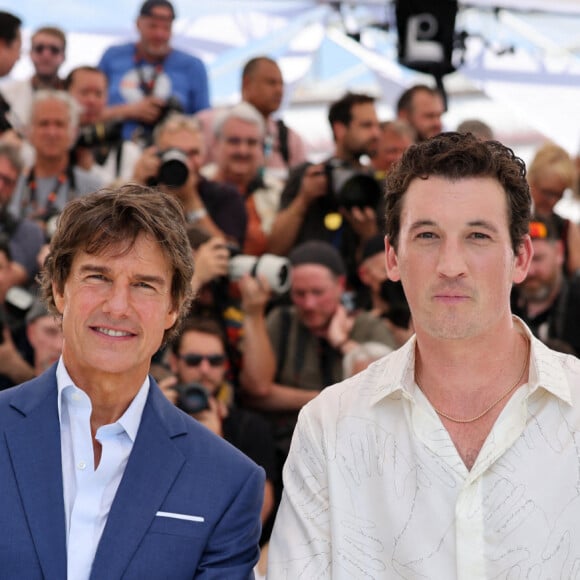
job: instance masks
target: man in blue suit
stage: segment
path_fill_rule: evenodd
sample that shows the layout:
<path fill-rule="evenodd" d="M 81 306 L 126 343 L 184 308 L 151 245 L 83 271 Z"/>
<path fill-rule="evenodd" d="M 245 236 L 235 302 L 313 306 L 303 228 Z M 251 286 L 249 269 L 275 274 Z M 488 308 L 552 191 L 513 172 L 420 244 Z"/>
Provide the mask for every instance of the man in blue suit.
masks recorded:
<path fill-rule="evenodd" d="M 61 318 L 64 338 L 62 359 L 40 377 L 0 394 L 0 577 L 4 579 L 49 580 L 182 579 L 250 579 L 257 560 L 264 473 L 245 456 L 174 407 L 163 395 L 148 372 L 151 357 L 175 331 L 188 305 L 193 268 L 180 205 L 168 196 L 134 184 L 115 190 L 105 190 L 70 202 L 64 209 L 41 280 L 43 296 L 50 309 Z"/>

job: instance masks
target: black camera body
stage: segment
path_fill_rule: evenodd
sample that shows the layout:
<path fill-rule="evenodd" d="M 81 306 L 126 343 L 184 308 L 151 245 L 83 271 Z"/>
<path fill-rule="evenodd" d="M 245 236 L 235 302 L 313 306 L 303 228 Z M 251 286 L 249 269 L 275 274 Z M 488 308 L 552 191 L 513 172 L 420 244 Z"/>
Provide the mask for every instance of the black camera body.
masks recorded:
<path fill-rule="evenodd" d="M 192 382 L 194 383 L 179 384 L 174 387 L 178 394 L 178 399 L 176 403 L 176 406 L 188 414 L 195 414 L 210 408 L 210 394 L 204 386 L 198 383 Z"/>
<path fill-rule="evenodd" d="M 328 183 L 328 194 L 334 198 L 340 208 L 344 208 L 350 211 L 354 207 L 362 208 L 369 207 L 376 209 L 381 198 L 381 188 L 378 182 L 373 175 L 360 169 L 347 164 L 335 158 L 330 160 L 325 164 L 324 169 Z"/>
<path fill-rule="evenodd" d="M 174 113 L 184 113 L 185 111 L 183 106 L 178 98 L 174 96 L 170 96 L 165 102 L 161 109 L 159 116 L 157 120 L 156 124 L 158 124 L 164 120 L 170 115 Z"/>
<path fill-rule="evenodd" d="M 88 148 L 92 148 L 117 144 L 121 142 L 122 138 L 122 123 L 118 121 L 111 121 L 107 122 L 101 122 L 80 127 L 78 137 L 74 147 Z"/>
<path fill-rule="evenodd" d="M 184 152 L 176 148 L 171 148 L 158 153 L 161 161 L 157 177 L 154 180 L 154 185 L 162 184 L 171 187 L 180 187 L 185 184 L 189 176 L 188 158 Z"/>

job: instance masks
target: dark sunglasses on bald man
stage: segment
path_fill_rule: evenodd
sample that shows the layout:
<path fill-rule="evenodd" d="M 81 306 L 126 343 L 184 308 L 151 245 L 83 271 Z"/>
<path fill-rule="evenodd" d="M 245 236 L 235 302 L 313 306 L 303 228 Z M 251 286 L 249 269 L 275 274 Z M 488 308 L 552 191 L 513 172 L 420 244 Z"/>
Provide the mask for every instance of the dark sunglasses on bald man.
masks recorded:
<path fill-rule="evenodd" d="M 62 48 L 54 45 L 48 44 L 44 44 L 40 43 L 32 46 L 32 51 L 37 54 L 40 54 L 46 50 L 50 51 L 51 54 L 55 56 L 62 52 Z"/>
<path fill-rule="evenodd" d="M 225 354 L 207 354 L 207 355 L 196 353 L 187 353 L 178 357 L 183 360 L 186 365 L 192 367 L 198 367 L 205 358 L 212 367 L 217 367 L 221 365 L 225 362 L 226 358 Z"/>

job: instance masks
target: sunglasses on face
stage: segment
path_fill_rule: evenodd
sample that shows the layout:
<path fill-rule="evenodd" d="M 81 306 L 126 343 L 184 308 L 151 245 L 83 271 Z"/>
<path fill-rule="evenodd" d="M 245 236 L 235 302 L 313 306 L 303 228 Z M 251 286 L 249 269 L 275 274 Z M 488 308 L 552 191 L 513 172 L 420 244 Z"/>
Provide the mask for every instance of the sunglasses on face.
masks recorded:
<path fill-rule="evenodd" d="M 62 50 L 60 47 L 54 45 L 46 44 L 37 44 L 32 47 L 32 51 L 37 54 L 40 54 L 47 50 L 54 56 L 60 54 Z"/>
<path fill-rule="evenodd" d="M 179 357 L 186 365 L 191 367 L 195 367 L 199 366 L 204 359 L 208 361 L 209 365 L 213 367 L 217 367 L 221 365 L 225 362 L 226 358 L 225 354 L 212 354 L 206 355 L 195 353 L 187 353 Z"/>

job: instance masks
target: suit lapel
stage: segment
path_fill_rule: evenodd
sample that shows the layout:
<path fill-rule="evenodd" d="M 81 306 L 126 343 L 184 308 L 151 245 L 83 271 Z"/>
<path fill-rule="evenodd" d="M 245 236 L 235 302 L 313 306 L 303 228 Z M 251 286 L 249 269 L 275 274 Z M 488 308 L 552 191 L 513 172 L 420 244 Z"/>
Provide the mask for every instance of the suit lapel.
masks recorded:
<path fill-rule="evenodd" d="M 139 429 L 125 472 L 111 508 L 97 551 L 91 573 L 91 579 L 112 578 L 120 578 L 150 525 L 184 463 L 184 457 L 170 438 L 183 432 L 175 422 L 163 418 L 163 407 L 170 404 L 158 390 L 156 386 L 152 384 Z"/>
<path fill-rule="evenodd" d="M 11 404 L 23 417 L 6 431 L 7 444 L 28 524 L 45 579 L 59 579 L 66 578 L 66 540 L 62 476 L 59 419 L 58 421 L 56 380 L 53 369 L 39 378 L 20 388 Z"/>

